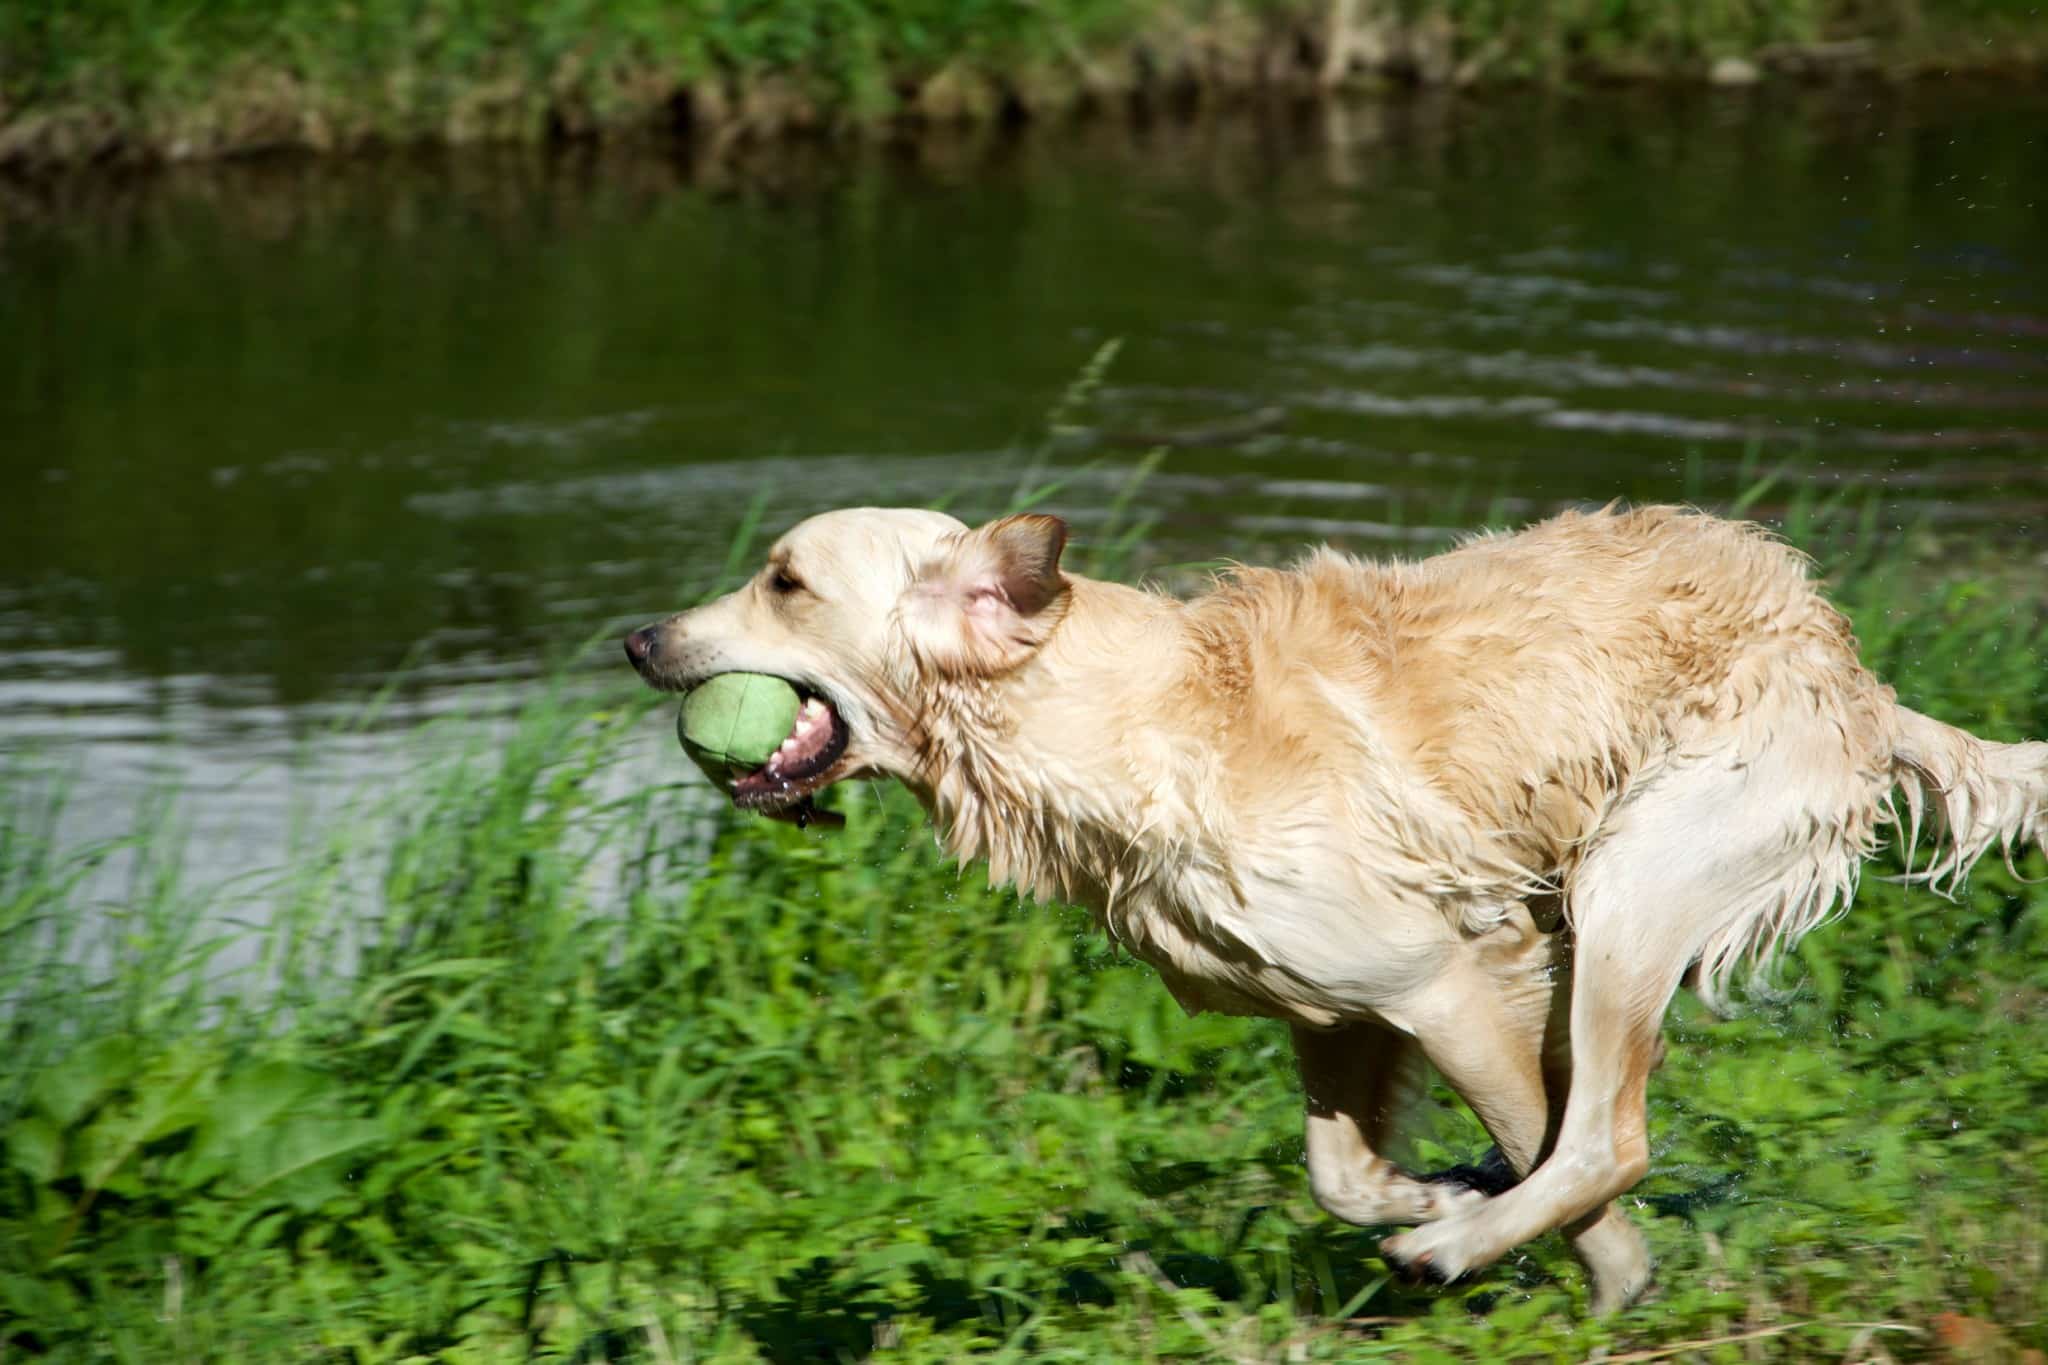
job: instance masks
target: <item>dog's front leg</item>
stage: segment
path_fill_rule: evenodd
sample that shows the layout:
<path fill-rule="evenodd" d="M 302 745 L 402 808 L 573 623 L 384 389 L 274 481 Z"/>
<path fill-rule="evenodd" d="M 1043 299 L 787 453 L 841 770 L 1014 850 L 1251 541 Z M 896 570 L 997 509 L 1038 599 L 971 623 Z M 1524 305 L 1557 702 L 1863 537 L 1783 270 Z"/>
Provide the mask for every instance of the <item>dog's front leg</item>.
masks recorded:
<path fill-rule="evenodd" d="M 1381 1154 L 1399 1118 L 1422 1085 L 1423 1059 L 1413 1040 L 1380 1023 L 1359 1021 L 1324 1030 L 1295 1026 L 1292 1035 L 1307 1102 L 1306 1151 L 1312 1195 L 1324 1210 L 1347 1222 L 1365 1226 L 1424 1223 L 1486 1199 L 1490 1176 L 1508 1177 L 1506 1172 L 1467 1167 L 1456 1177 L 1425 1178 L 1407 1172 Z"/>

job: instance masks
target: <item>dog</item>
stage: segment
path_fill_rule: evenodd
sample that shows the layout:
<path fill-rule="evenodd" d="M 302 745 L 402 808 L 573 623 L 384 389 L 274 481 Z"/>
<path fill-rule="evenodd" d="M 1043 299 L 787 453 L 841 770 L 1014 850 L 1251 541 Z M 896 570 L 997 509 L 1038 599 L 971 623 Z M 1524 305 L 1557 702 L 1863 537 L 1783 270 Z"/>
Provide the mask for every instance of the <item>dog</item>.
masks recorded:
<path fill-rule="evenodd" d="M 810 703 L 776 757 L 731 785 L 737 805 L 803 821 L 816 791 L 848 777 L 890 776 L 916 794 L 953 858 L 986 860 L 991 880 L 1090 907 L 1106 931 L 1154 967 L 1184 1008 L 1273 1016 L 1289 1023 L 1306 1097 L 1306 1160 L 1314 1199 L 1348 1223 L 1408 1226 L 1381 1246 L 1401 1273 L 1448 1284 L 1548 1230 L 1562 1229 L 1588 1274 L 1595 1313 L 1631 1303 L 1652 1274 L 1644 1238 L 1614 1201 L 1647 1172 L 1645 1093 L 1669 1000 L 1683 983 L 1712 1004 L 1847 904 L 1882 831 L 1896 824 L 1910 851 L 1928 813 L 1945 832 L 1917 879 L 1950 889 L 1989 848 L 2048 842 L 2048 743 L 1993 744 L 1907 709 L 1863 667 L 1847 620 L 1820 595 L 1800 555 L 1758 527 L 1672 507 L 1567 514 L 1414 562 L 1369 562 L 1321 549 L 1286 571 L 1240 567 L 1191 600 L 1064 572 L 1065 523 L 1051 515 L 1014 515 L 974 528 L 935 511 L 859 509 L 814 516 L 778 540 L 759 574 L 731 595 L 632 632 L 624 648 L 647 684 L 677 692 L 727 670 L 786 678 Z M 1485 1123 L 1505 1170 L 1416 1176 L 1381 1153 L 1426 1061 Z"/>

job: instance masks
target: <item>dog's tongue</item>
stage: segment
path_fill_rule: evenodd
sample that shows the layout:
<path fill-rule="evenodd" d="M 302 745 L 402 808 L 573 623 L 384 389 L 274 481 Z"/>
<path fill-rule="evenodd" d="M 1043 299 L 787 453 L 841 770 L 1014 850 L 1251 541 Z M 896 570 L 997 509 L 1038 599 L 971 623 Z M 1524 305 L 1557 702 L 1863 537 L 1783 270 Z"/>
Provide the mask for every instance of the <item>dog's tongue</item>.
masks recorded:
<path fill-rule="evenodd" d="M 814 792 L 825 785 L 846 749 L 848 738 L 844 724 L 829 703 L 814 696 L 804 701 L 790 732 L 762 766 L 749 772 L 733 768 L 727 788 L 735 805 L 799 825 L 835 827 L 844 823 L 842 817 L 818 808 L 813 799 Z"/>
<path fill-rule="evenodd" d="M 763 770 L 770 777 L 784 780 L 806 775 L 815 769 L 833 739 L 833 716 L 827 704 L 814 696 L 803 703 L 790 734 L 769 758 Z"/>

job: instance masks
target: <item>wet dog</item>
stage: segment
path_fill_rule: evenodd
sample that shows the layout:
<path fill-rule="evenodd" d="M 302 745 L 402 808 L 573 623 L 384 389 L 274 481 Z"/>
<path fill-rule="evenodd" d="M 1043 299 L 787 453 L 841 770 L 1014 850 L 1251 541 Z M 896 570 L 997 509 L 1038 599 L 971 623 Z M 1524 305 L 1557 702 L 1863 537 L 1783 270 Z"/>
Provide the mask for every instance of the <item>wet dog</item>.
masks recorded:
<path fill-rule="evenodd" d="M 1340 1219 L 1414 1226 L 1382 1244 L 1398 1269 L 1448 1282 L 1548 1230 L 1562 1228 L 1590 1273 L 1596 1311 L 1630 1302 L 1651 1273 L 1643 1238 L 1613 1201 L 1646 1173 L 1645 1091 L 1668 1002 L 1682 982 L 1712 1001 L 1846 904 L 1883 828 L 1905 822 L 1909 847 L 1930 805 L 1946 834 L 1921 879 L 1950 884 L 1989 848 L 2048 840 L 2048 744 L 1991 744 L 1905 708 L 1861 665 L 1847 621 L 1818 594 L 1800 557 L 1756 527 L 1666 508 L 1569 515 L 1413 563 L 1369 563 L 1321 550 L 1290 570 L 1241 569 L 1191 601 L 1063 572 L 1064 523 L 1028 514 L 973 528 L 933 511 L 860 509 L 817 516 L 782 537 L 757 577 L 729 596 L 632 633 L 625 650 L 648 684 L 673 691 L 735 669 L 780 675 L 807 696 L 803 734 L 733 788 L 740 805 L 801 820 L 815 792 L 845 777 L 889 775 L 917 794 L 955 858 L 986 860 L 993 879 L 1089 906 L 1118 939 L 1154 966 L 1184 1007 L 1274 1016 L 1290 1023 L 1307 1099 L 1307 1159 L 1314 1198 Z M 1499 1145 L 1503 1180 L 1423 1178 L 1380 1154 L 1424 1059 L 1468 1102 Z"/>

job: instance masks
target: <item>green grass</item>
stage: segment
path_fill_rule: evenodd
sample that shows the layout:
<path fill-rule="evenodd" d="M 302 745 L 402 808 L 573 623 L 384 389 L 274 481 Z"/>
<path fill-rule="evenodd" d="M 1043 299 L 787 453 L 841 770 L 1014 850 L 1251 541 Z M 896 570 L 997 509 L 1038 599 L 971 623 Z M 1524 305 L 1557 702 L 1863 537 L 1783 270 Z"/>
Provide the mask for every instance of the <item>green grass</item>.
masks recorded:
<path fill-rule="evenodd" d="M 1633 1197 L 1661 1264 L 1656 1298 L 1605 1322 L 1583 1321 L 1581 1277 L 1554 1236 L 1449 1292 L 1410 1290 L 1388 1280 L 1372 1234 L 1327 1219 L 1309 1201 L 1285 1031 L 1266 1021 L 1182 1017 L 1161 986 L 1068 910 L 1031 907 L 940 861 L 908 800 L 880 787 L 843 790 L 848 829 L 830 837 L 703 810 L 677 758 L 677 784 L 616 796 L 603 778 L 629 735 L 666 731 L 665 710 L 621 681 L 615 697 L 547 688 L 500 743 L 455 729 L 405 783 L 373 794 L 258 888 L 189 887 L 179 876 L 173 802 L 120 845 L 58 851 L 48 806 L 18 794 L 0 811 L 0 1360 L 242 1361 L 907 1359 L 1572 1359 L 1653 1350 L 1700 1360 L 1931 1358 L 1970 1332 L 1987 1360 L 2048 1344 L 2048 892 L 1987 863 L 1957 905 L 1869 877 L 1851 913 L 1804 945 L 1791 998 L 1728 1023 L 1681 1002 L 1652 1096 L 1653 1173 Z M 2038 607 L 1897 546 L 1858 557 L 1855 525 L 1812 501 L 1795 503 L 1791 531 L 1836 569 L 1870 661 L 1913 705 L 1999 739 L 2047 733 L 2048 632 Z M 1485 1141 L 1472 1117 L 1439 1093 L 1412 1154 L 1426 1164 L 1471 1158 Z M 88 905 L 84 873 L 115 857 L 133 860 L 127 894 Z M 209 966 L 230 940 L 261 947 L 259 966 L 232 983 Z M 269 928 L 222 924 L 260 900 L 279 908 Z"/>
<path fill-rule="evenodd" d="M 66 162 L 114 156 L 200 156 L 280 146 L 332 148 L 373 142 L 527 140 L 690 121 L 748 133 L 821 125 L 871 125 L 906 112 L 946 118 L 1049 112 L 1133 95 L 1240 89 L 1270 83 L 1312 89 L 1329 31 L 1324 0 L 511 0 L 67 0 L 0 3 L 0 160 Z M 1360 0 L 1380 73 L 1399 79 L 1562 81 L 1584 73 L 1699 77 L 1713 58 L 1848 37 L 1874 41 L 1861 63 L 1900 71 L 2042 66 L 2048 23 L 2030 0 Z"/>

